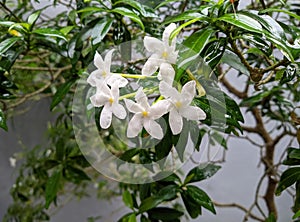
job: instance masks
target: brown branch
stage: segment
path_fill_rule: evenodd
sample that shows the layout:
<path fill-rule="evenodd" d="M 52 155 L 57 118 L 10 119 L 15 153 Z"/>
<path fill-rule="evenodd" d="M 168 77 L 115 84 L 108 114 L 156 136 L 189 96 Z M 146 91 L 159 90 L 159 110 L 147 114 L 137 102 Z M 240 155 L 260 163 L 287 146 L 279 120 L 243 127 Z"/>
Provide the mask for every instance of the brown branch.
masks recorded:
<path fill-rule="evenodd" d="M 247 94 L 246 89 L 244 92 L 237 90 L 234 86 L 230 84 L 228 80 L 224 77 L 221 80 L 221 81 L 223 84 L 228 90 L 230 92 L 238 97 L 242 99 L 242 98 L 246 98 L 247 96 Z"/>
<path fill-rule="evenodd" d="M 220 203 L 214 202 L 214 205 L 218 207 L 234 207 L 239 209 L 245 212 L 246 213 L 248 213 L 248 209 L 245 207 L 239 204 L 235 203 L 224 204 Z M 249 213 L 249 217 L 258 221 L 264 222 L 265 221 L 264 219 L 257 216 L 251 213 Z"/>

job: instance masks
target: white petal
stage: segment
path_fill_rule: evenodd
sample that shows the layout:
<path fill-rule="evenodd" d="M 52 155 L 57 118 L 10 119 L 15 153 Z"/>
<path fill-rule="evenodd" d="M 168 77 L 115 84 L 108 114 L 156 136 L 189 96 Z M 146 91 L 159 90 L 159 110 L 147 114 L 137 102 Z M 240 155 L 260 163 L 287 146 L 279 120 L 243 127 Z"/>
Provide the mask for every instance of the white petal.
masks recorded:
<path fill-rule="evenodd" d="M 107 101 L 109 98 L 110 97 L 103 95 L 105 94 L 97 94 L 96 92 L 96 94 L 90 97 L 91 102 L 94 107 L 100 107 L 104 105 Z"/>
<path fill-rule="evenodd" d="M 187 82 L 182 88 L 181 94 L 182 98 L 186 105 L 189 105 L 192 101 L 196 93 L 196 83 L 193 79 L 192 81 Z"/>
<path fill-rule="evenodd" d="M 171 130 L 173 134 L 174 135 L 175 135 L 179 134 L 182 130 L 183 126 L 183 122 L 182 118 L 179 114 L 176 109 L 172 109 L 169 114 L 169 123 Z"/>
<path fill-rule="evenodd" d="M 111 125 L 112 117 L 112 113 L 110 105 L 108 103 L 105 105 L 104 106 L 100 116 L 100 124 L 101 128 L 106 129 Z"/>
<path fill-rule="evenodd" d="M 149 118 L 145 119 L 144 120 L 144 127 L 147 132 L 154 138 L 159 139 L 159 140 L 163 138 L 163 131 L 161 127 L 158 123 L 151 119 L 147 119 Z"/>
<path fill-rule="evenodd" d="M 88 76 L 87 80 L 87 84 L 88 82 L 91 86 L 95 87 L 97 83 L 100 79 L 97 78 L 98 74 L 99 74 L 99 70 L 98 69 L 94 71 Z"/>
<path fill-rule="evenodd" d="M 136 137 L 141 131 L 143 127 L 142 123 L 142 119 L 141 115 L 137 114 L 135 114 L 129 122 L 127 130 L 127 137 L 130 138 Z"/>
<path fill-rule="evenodd" d="M 111 86 L 114 84 L 118 85 L 119 88 L 124 87 L 128 84 L 128 80 L 120 75 L 118 74 L 111 74 L 106 80 L 107 84 Z"/>
<path fill-rule="evenodd" d="M 105 82 L 100 82 L 98 81 L 96 85 L 97 89 L 97 94 L 102 94 L 107 95 L 108 98 L 111 97 L 111 91 L 110 89 Z"/>
<path fill-rule="evenodd" d="M 172 32 L 176 29 L 176 24 L 174 23 L 172 23 L 166 27 L 163 33 L 163 37 L 162 38 L 163 42 L 168 44 L 169 46 L 169 38 Z M 175 38 L 172 40 L 172 44 L 174 44 L 173 42 L 176 42 L 176 39 Z"/>
<path fill-rule="evenodd" d="M 167 83 L 163 81 L 159 83 L 159 90 L 161 95 L 166 98 L 176 98 L 180 96 L 179 92 L 173 87 Z"/>
<path fill-rule="evenodd" d="M 117 83 L 113 83 L 111 86 L 111 94 L 114 100 L 117 101 L 118 101 L 119 97 L 119 87 Z"/>
<path fill-rule="evenodd" d="M 111 65 L 112 54 L 114 51 L 114 49 L 113 49 L 109 51 L 108 51 L 104 59 L 104 68 L 107 73 L 110 73 L 110 69 Z"/>
<path fill-rule="evenodd" d="M 161 53 L 164 49 L 164 43 L 160 40 L 156 38 L 152 37 L 150 37 L 146 36 L 144 39 L 144 45 L 147 50 L 148 51 L 154 53 L 161 54 Z"/>
<path fill-rule="evenodd" d="M 150 107 L 149 102 L 148 104 L 148 99 L 144 92 L 143 93 L 143 89 L 144 88 L 140 87 L 137 92 L 135 98 L 136 102 L 141 105 L 141 108 L 142 106 L 144 110 L 148 111 Z"/>
<path fill-rule="evenodd" d="M 206 119 L 206 114 L 201 108 L 194 106 L 187 106 L 189 107 L 184 107 L 181 109 L 179 111 L 182 116 L 189 120 L 202 120 Z"/>
<path fill-rule="evenodd" d="M 150 76 L 157 71 L 158 67 L 160 66 L 161 60 L 157 58 L 152 58 L 157 56 L 153 56 L 149 58 L 144 65 L 142 69 L 142 75 Z"/>
<path fill-rule="evenodd" d="M 124 99 L 125 103 L 126 106 L 129 111 L 133 113 L 137 113 L 142 112 L 144 111 L 143 107 L 142 107 L 138 104 L 134 102 L 133 101 L 128 99 Z"/>
<path fill-rule="evenodd" d="M 176 64 L 177 59 L 178 55 L 178 51 L 175 51 L 175 48 L 171 47 L 173 48 L 171 48 L 167 51 L 168 55 L 167 59 L 169 63 L 174 64 Z"/>
<path fill-rule="evenodd" d="M 160 69 L 159 73 L 163 81 L 164 81 L 170 85 L 172 85 L 174 80 L 175 75 L 175 71 L 171 64 L 167 63 L 163 63 L 160 65 Z"/>
<path fill-rule="evenodd" d="M 166 100 L 161 100 L 151 106 L 149 110 L 149 116 L 153 119 L 157 119 L 159 118 L 168 112 L 170 104 L 170 102 Z"/>
<path fill-rule="evenodd" d="M 97 68 L 102 69 L 104 69 L 104 62 L 100 54 L 96 51 L 94 58 L 94 64 Z"/>
<path fill-rule="evenodd" d="M 112 111 L 115 116 L 120 119 L 124 119 L 126 117 L 126 113 L 127 115 L 125 108 L 120 104 L 116 103 L 112 105 Z"/>

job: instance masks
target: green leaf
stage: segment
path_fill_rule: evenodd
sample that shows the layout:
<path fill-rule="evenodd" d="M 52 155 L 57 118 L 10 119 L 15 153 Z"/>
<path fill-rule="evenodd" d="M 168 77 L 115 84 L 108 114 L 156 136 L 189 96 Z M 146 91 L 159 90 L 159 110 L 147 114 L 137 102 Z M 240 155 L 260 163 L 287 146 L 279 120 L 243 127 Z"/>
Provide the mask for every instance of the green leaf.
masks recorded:
<path fill-rule="evenodd" d="M 194 204 L 196 204 L 205 208 L 215 214 L 216 214 L 216 212 L 214 208 L 214 206 L 211 200 L 207 194 L 204 191 L 197 187 L 192 185 L 189 185 L 185 187 L 187 189 L 182 191 L 187 195 L 189 201 L 194 202 Z"/>
<path fill-rule="evenodd" d="M 213 132 L 212 134 L 211 132 L 210 139 L 213 140 L 215 142 L 216 142 L 222 146 L 223 148 L 227 149 L 227 144 L 225 139 L 222 135 L 217 132 Z"/>
<path fill-rule="evenodd" d="M 125 4 L 131 6 L 133 8 L 134 8 L 140 12 L 143 17 L 153 17 L 153 18 L 157 17 L 157 16 L 152 8 L 149 7 L 138 2 L 134 0 L 119 0 L 113 4 L 114 6 L 120 4 Z"/>
<path fill-rule="evenodd" d="M 178 15 L 167 17 L 166 20 L 162 23 L 165 24 L 174 23 L 176 22 L 188 20 L 202 17 L 204 17 L 206 16 L 200 13 L 196 10 L 188 10 L 190 11 L 186 11 Z"/>
<path fill-rule="evenodd" d="M 196 18 L 186 22 L 181 25 L 174 30 L 172 32 L 170 36 L 170 40 L 174 39 L 181 31 L 181 30 L 187 26 L 188 26 L 198 21 L 203 19 L 201 16 L 200 18 Z"/>
<path fill-rule="evenodd" d="M 29 16 L 27 20 L 28 24 L 32 27 L 35 23 L 39 17 L 41 13 L 41 11 L 39 10 L 35 12 Z"/>
<path fill-rule="evenodd" d="M 243 74 L 245 74 L 250 75 L 249 71 L 241 61 L 239 57 L 235 54 L 228 50 L 225 50 L 225 51 L 221 60 L 221 62 L 225 63 L 237 70 Z"/>
<path fill-rule="evenodd" d="M 300 210 L 294 214 L 292 219 L 296 219 L 300 217 Z"/>
<path fill-rule="evenodd" d="M 243 14 L 233 13 L 229 14 L 226 14 L 218 18 L 218 20 L 223 21 L 238 27 L 248 31 L 262 34 L 263 32 L 263 30 L 261 24 L 257 21 L 250 17 Z"/>
<path fill-rule="evenodd" d="M 300 160 L 300 149 L 296 148 L 288 148 L 288 157 L 292 159 L 296 159 Z"/>
<path fill-rule="evenodd" d="M 106 11 L 106 9 L 97 7 L 84 7 L 86 8 L 77 11 L 77 13 L 81 13 L 94 12 L 102 12 Z"/>
<path fill-rule="evenodd" d="M 131 193 L 127 190 L 125 190 L 122 195 L 123 202 L 124 202 L 126 206 L 132 209 L 133 209 L 133 201 Z"/>
<path fill-rule="evenodd" d="M 84 180 L 91 180 L 87 174 L 82 170 L 78 168 L 74 167 L 73 166 L 69 164 L 65 169 L 66 169 L 66 178 L 74 183 L 78 184 Z"/>
<path fill-rule="evenodd" d="M 202 211 L 201 206 L 196 203 L 195 203 L 192 201 L 191 201 L 189 196 L 187 192 L 185 192 L 185 191 L 181 193 L 181 197 L 185 206 L 186 209 L 192 219 L 194 219 L 198 217 L 198 215 L 201 215 Z"/>
<path fill-rule="evenodd" d="M 5 114 L 3 112 L 1 108 L 0 109 L 0 128 L 5 129 L 3 130 L 8 131 L 8 127 L 7 127 Z"/>
<path fill-rule="evenodd" d="M 57 30 L 50 28 L 38 28 L 40 29 L 36 29 L 31 32 L 33 33 L 44 36 L 49 37 L 53 37 L 62 39 L 66 41 L 67 41 L 66 37 L 63 34 L 63 33 Z"/>
<path fill-rule="evenodd" d="M 162 171 L 160 172 L 153 177 L 154 180 L 157 181 L 159 180 L 159 182 L 176 182 L 181 183 L 181 181 L 179 177 L 179 176 L 174 173 L 173 173 L 170 171 Z"/>
<path fill-rule="evenodd" d="M 182 2 L 185 0 L 163 0 L 165 1 L 161 1 L 161 3 L 154 8 L 157 9 L 164 6 L 170 4 L 168 3 L 177 2 Z"/>
<path fill-rule="evenodd" d="M 124 7 L 117 7 L 110 11 L 113 13 L 117 13 L 121 15 L 125 16 L 129 18 L 141 26 L 141 27 L 144 31 L 144 27 L 143 23 L 137 14 L 136 14 L 132 11 Z"/>
<path fill-rule="evenodd" d="M 15 24 L 15 22 L 7 21 L 0 21 L 0 26 L 10 27 L 11 26 Z"/>
<path fill-rule="evenodd" d="M 101 42 L 102 40 L 106 35 L 109 31 L 112 25 L 113 21 L 113 19 L 109 18 L 108 19 L 104 18 L 105 19 L 100 20 L 95 26 L 92 30 L 91 38 L 93 39 L 92 42 L 95 45 Z"/>
<path fill-rule="evenodd" d="M 211 164 L 202 164 L 192 169 L 187 175 L 185 179 L 184 184 L 196 182 L 204 180 L 213 176 L 213 175 L 222 167 L 217 165 Z"/>
<path fill-rule="evenodd" d="M 171 200 L 175 198 L 178 190 L 178 186 L 176 185 L 168 185 L 160 190 L 158 193 L 158 194 L 151 196 L 143 200 L 139 208 L 139 213 L 142 213 L 147 211 L 155 207 L 164 201 L 167 201 Z"/>
<path fill-rule="evenodd" d="M 119 222 L 137 222 L 136 215 L 135 213 L 130 213 L 126 214 L 121 218 L 117 221 Z"/>
<path fill-rule="evenodd" d="M 57 171 L 53 173 L 49 179 L 47 181 L 45 191 L 45 200 L 46 198 L 45 208 L 48 209 L 51 203 L 56 197 L 56 195 L 60 187 L 60 181 L 62 177 L 62 173 L 61 170 L 57 170 Z"/>
<path fill-rule="evenodd" d="M 0 43 L 0 56 L 5 56 L 5 54 L 4 53 L 9 49 L 19 40 L 21 39 L 17 37 L 11 37 L 13 38 L 9 38 L 1 42 Z"/>
<path fill-rule="evenodd" d="M 258 13 L 263 14 L 271 12 L 279 12 L 284 13 L 290 15 L 290 16 L 295 18 L 300 21 L 300 16 L 290 11 L 278 8 L 268 8 L 264 10 L 263 10 Z"/>
<path fill-rule="evenodd" d="M 281 176 L 275 193 L 276 195 L 280 195 L 282 191 L 286 189 L 295 183 L 295 182 L 300 180 L 300 167 L 292 167 L 294 168 L 290 168 L 283 172 Z"/>
<path fill-rule="evenodd" d="M 276 218 L 274 214 L 275 213 L 271 213 L 267 219 L 266 218 L 265 222 L 276 222 Z"/>
<path fill-rule="evenodd" d="M 73 78 L 72 79 L 66 82 L 58 88 L 56 92 L 53 97 L 53 99 L 50 106 L 50 110 L 52 111 L 63 99 L 69 91 L 72 86 L 76 80 L 77 79 Z"/>
<path fill-rule="evenodd" d="M 66 35 L 76 27 L 74 26 L 67 26 L 62 28 L 61 27 L 60 32 L 64 35 Z"/>
<path fill-rule="evenodd" d="M 148 211 L 148 214 L 151 219 L 166 221 L 173 221 L 184 215 L 184 213 L 178 210 L 170 208 L 164 207 L 156 207 L 158 208 L 154 208 Z"/>

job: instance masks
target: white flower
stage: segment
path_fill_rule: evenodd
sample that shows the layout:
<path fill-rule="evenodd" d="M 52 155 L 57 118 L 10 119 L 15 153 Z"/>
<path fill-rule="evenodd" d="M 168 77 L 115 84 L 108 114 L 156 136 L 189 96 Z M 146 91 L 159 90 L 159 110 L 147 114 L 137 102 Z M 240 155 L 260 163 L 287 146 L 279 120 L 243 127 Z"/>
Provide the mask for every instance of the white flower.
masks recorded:
<path fill-rule="evenodd" d="M 148 102 L 148 99 L 144 92 L 142 88 L 139 88 L 135 97 L 136 103 L 129 99 L 125 99 L 125 103 L 128 110 L 135 114 L 129 122 L 127 132 L 127 137 L 132 138 L 137 136 L 142 129 L 144 127 L 147 132 L 154 138 L 159 139 L 163 139 L 163 131 L 161 127 L 155 120 L 159 118 L 165 114 L 168 110 L 169 102 L 166 100 L 161 100 L 150 106 Z"/>
<path fill-rule="evenodd" d="M 9 160 L 11 167 L 15 168 L 16 166 L 16 158 L 12 157 L 10 157 Z"/>
<path fill-rule="evenodd" d="M 113 83 L 117 83 L 118 87 L 123 87 L 127 85 L 128 81 L 127 79 L 118 74 L 111 73 L 110 71 L 112 54 L 114 52 L 114 48 L 108 52 L 103 60 L 101 56 L 98 52 L 95 53 L 94 60 L 94 65 L 98 68 L 90 74 L 87 80 L 87 81 L 91 86 L 95 87 L 97 84 L 97 82 L 102 82 L 106 83 L 111 86 Z"/>
<path fill-rule="evenodd" d="M 172 39 L 171 44 L 169 44 L 169 38 L 172 31 L 176 29 L 176 24 L 172 23 L 168 26 L 167 26 L 163 33 L 162 41 L 156 38 L 152 37 L 144 37 L 144 46 L 149 52 L 153 53 L 147 61 L 144 66 L 142 70 L 142 75 L 150 76 L 160 68 L 158 76 L 161 79 L 170 84 L 174 81 L 175 72 L 171 64 L 175 63 L 179 52 L 175 50 L 176 46 L 176 38 Z"/>
<path fill-rule="evenodd" d="M 106 129 L 111 125 L 112 118 L 112 114 L 113 114 L 118 118 L 123 120 L 126 116 L 126 111 L 124 107 L 120 104 L 119 103 L 119 87 L 117 83 L 115 83 L 111 85 L 111 89 L 104 83 L 97 83 L 97 90 L 96 94 L 90 97 L 91 102 L 93 106 L 98 107 L 104 106 L 101 113 L 100 120 L 100 124 L 101 128 Z"/>
<path fill-rule="evenodd" d="M 190 105 L 196 93 L 196 88 L 195 90 L 196 82 L 193 80 L 185 84 L 182 88 L 181 92 L 179 92 L 173 87 L 164 82 L 165 81 L 160 82 L 159 88 L 161 95 L 170 101 L 171 105 L 169 109 L 169 122 L 171 130 L 174 135 L 178 134 L 182 131 L 183 125 L 183 121 L 182 117 L 183 117 L 189 120 L 202 120 L 206 118 L 206 114 L 201 108 L 194 106 Z"/>

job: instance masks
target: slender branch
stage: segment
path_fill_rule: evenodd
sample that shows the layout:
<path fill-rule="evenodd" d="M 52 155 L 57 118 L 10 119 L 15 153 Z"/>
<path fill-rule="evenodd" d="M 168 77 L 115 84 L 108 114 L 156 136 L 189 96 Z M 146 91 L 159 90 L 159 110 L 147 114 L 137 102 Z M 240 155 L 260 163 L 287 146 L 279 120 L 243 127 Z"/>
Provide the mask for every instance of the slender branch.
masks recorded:
<path fill-rule="evenodd" d="M 21 22 L 20 18 L 15 15 L 5 4 L 6 3 L 0 2 L 0 4 L 3 8 L 4 9 L 11 15 L 19 22 Z"/>
<path fill-rule="evenodd" d="M 214 202 L 214 205 L 218 207 L 234 207 L 239 209 L 245 212 L 246 213 L 248 213 L 248 209 L 245 207 L 241 205 L 236 203 L 232 203 L 226 204 Z M 249 213 L 249 217 L 258 221 L 264 222 L 265 221 L 264 219 L 257 216 L 251 213 Z"/>

